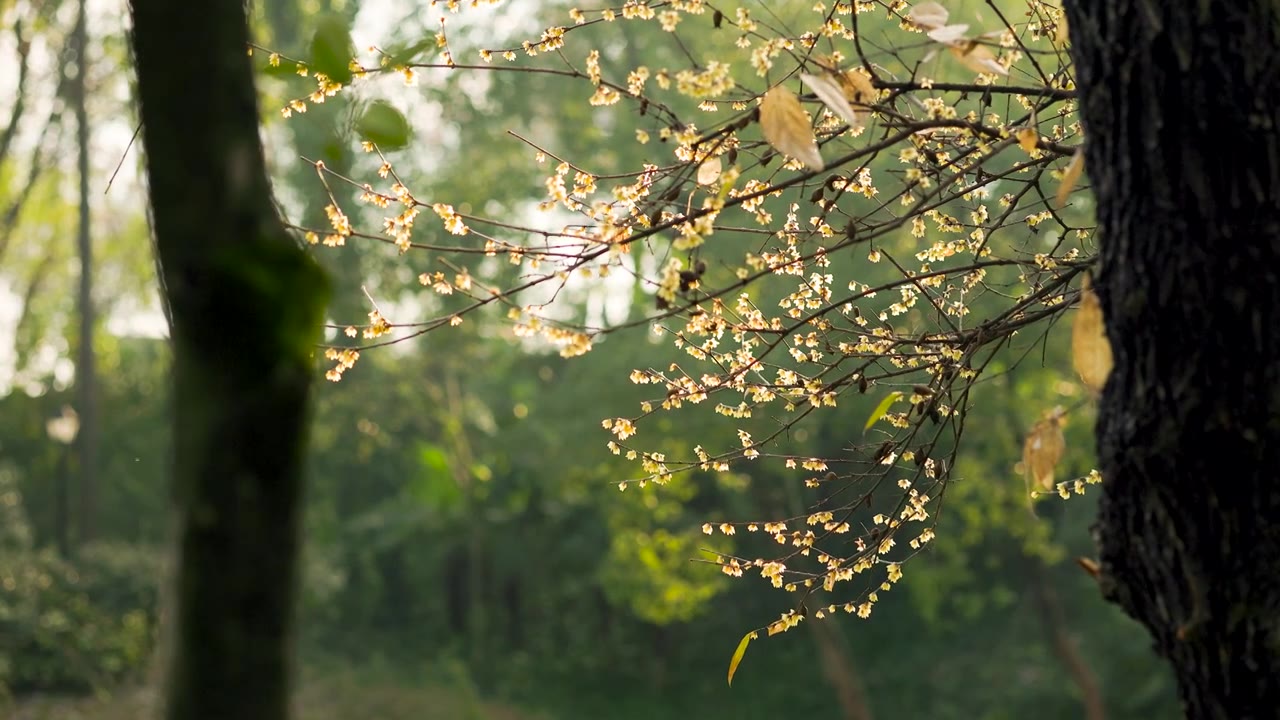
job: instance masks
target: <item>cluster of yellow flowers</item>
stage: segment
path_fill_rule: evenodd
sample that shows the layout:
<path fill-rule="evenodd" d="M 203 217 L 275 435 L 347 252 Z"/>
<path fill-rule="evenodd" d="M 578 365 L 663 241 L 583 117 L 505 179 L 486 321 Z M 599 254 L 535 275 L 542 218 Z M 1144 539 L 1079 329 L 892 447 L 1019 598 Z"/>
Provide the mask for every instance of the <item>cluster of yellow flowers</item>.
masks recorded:
<path fill-rule="evenodd" d="M 1088 262 L 1090 231 L 1055 198 L 1071 193 L 1073 157 L 1082 141 L 1058 5 L 1034 0 L 1017 23 L 981 28 L 926 0 L 834 0 L 791 9 L 785 23 L 757 16 L 745 6 L 721 12 L 701 0 L 624 0 L 619 7 L 569 11 L 566 19 L 509 48 L 475 50 L 485 64 L 468 71 L 445 56 L 448 72 L 543 72 L 580 84 L 587 106 L 606 116 L 618 142 L 654 143 L 640 168 L 595 167 L 529 141 L 534 163 L 547 165 L 539 209 L 554 219 L 545 227 L 523 227 L 478 216 L 465 205 L 417 199 L 379 150 L 378 182 L 358 183 L 359 201 L 384 213 L 382 235 L 360 233 L 335 200 L 327 208 L 329 228 L 306 239 L 335 248 L 354 236 L 388 241 L 404 252 L 421 248 L 452 264 L 417 275 L 446 310 L 425 322 L 393 325 L 379 314 L 361 328 L 365 340 L 461 323 L 463 315 L 489 304 L 504 304 L 515 337 L 537 339 L 571 357 L 590 351 L 598 329 L 574 325 L 543 306 L 517 302 L 516 291 L 540 284 L 555 290 L 618 272 L 636 274 L 655 302 L 654 330 L 689 356 L 691 363 L 633 370 L 631 380 L 661 393 L 641 402 L 638 415 L 605 419 L 609 451 L 637 463 L 637 477 L 620 483 L 665 483 L 677 473 L 727 473 L 770 461 L 799 474 L 814 497 L 809 513 L 790 521 L 708 523 L 707 534 L 763 533 L 786 551 L 781 556 L 720 557 L 722 571 L 737 578 L 749 569 L 782 590 L 846 592 L 849 599 L 817 609 L 817 618 L 842 610 L 864 617 L 902 576 L 902 563 L 935 537 L 936 505 L 955 459 L 940 449 L 941 428 L 960 429 L 971 386 L 998 345 L 1032 320 L 1066 309 L 1074 295 L 1069 284 Z M 571 46 L 594 28 L 617 21 L 677 36 L 701 56 L 680 67 L 647 62 L 611 70 L 606 49 Z M 685 411 L 706 402 L 735 432 L 719 449 L 698 444 L 689 458 L 636 444 L 648 417 Z M 801 440 L 806 424 L 823 423 L 864 393 L 882 402 L 842 457 L 812 457 Z M 872 56 L 858 29 L 873 12 L 887 15 L 902 44 Z M 344 88 L 316 75 L 317 88 L 281 111 L 288 117 Z M 440 220 L 437 235 L 459 245 L 435 245 L 414 239 L 419 211 Z M 497 288 L 491 258 L 500 254 L 523 271 L 519 285 Z M 419 66 L 389 62 L 366 69 L 352 62 L 353 77 L 395 72 L 411 77 Z M 329 379 L 337 380 L 360 356 L 354 348 L 334 348 Z M 793 610 L 766 627 L 770 634 L 789 630 L 806 616 Z M 1060 494 L 1080 493 L 1095 475 L 1055 486 Z M 317 165 L 323 179 L 354 184 Z M 432 1 L 455 13 L 468 3 Z M 452 54 L 442 26 L 436 44 Z"/>

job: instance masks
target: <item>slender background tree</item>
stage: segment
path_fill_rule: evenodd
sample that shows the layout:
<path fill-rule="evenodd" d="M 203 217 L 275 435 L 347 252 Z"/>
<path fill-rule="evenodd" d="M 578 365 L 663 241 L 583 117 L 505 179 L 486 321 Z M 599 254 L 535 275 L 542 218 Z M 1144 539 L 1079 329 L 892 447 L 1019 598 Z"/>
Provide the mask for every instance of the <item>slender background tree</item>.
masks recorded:
<path fill-rule="evenodd" d="M 89 72 L 87 0 L 80 0 L 77 6 L 77 16 L 73 37 L 76 70 L 71 95 L 75 113 L 79 186 L 79 202 L 77 232 L 77 243 L 80 265 L 77 299 L 79 329 L 76 366 L 77 406 L 80 425 L 77 441 L 77 466 L 79 506 L 78 542 L 83 543 L 91 541 L 96 531 L 97 501 L 98 448 L 99 442 L 97 370 L 93 338 L 96 320 L 93 286 L 94 269 L 90 206 L 90 130 L 87 112 L 87 77 Z"/>
<path fill-rule="evenodd" d="M 159 0 L 136 0 L 132 3 L 134 51 L 156 245 L 172 320 L 174 453 L 173 480 L 179 517 L 172 639 L 166 694 L 166 716 L 174 720 L 220 719 L 277 720 L 286 716 L 289 698 L 303 465 L 313 361 L 327 290 L 321 271 L 284 229 L 272 202 L 259 135 L 255 88 L 247 51 L 249 37 L 244 7 L 237 2 L 209 7 L 195 23 L 188 7 Z"/>

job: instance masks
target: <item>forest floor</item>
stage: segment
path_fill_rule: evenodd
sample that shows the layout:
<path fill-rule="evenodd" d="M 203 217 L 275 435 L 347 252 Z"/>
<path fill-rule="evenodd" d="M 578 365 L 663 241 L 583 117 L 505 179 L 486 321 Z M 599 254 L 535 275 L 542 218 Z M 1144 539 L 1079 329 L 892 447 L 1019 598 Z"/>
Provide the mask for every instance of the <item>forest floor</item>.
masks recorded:
<path fill-rule="evenodd" d="M 533 713 L 507 705 L 479 699 L 471 690 L 437 686 L 412 687 L 393 681 L 378 681 L 346 673 L 326 674 L 306 678 L 296 695 L 293 717 L 297 720 L 350 720 L 354 718 L 375 718 L 379 720 L 549 720 L 545 714 Z M 147 720 L 160 717 L 158 693 L 152 688 L 134 687 L 83 698 L 35 697 L 20 700 L 9 720 Z M 5 716 L 5 709 L 0 705 L 0 716 Z"/>

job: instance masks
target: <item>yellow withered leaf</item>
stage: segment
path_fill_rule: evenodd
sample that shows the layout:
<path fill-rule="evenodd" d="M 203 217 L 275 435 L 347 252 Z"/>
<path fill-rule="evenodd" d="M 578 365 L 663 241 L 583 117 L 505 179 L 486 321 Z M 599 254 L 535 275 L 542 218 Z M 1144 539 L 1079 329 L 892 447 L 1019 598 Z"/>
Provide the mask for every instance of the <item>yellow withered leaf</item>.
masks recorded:
<path fill-rule="evenodd" d="M 1067 16 L 1063 14 L 1057 19 L 1053 40 L 1054 45 L 1060 47 L 1066 45 L 1069 41 L 1069 32 Z"/>
<path fill-rule="evenodd" d="M 1025 471 L 1036 485 L 1047 491 L 1053 489 L 1055 469 L 1065 449 L 1065 441 L 1061 425 L 1062 417 L 1060 411 L 1055 411 L 1035 425 L 1027 436 L 1024 444 L 1023 461 Z"/>
<path fill-rule="evenodd" d="M 967 34 L 970 26 L 967 24 L 954 24 L 933 28 L 926 33 L 929 38 L 942 44 L 951 45 L 959 43 L 968 39 Z"/>
<path fill-rule="evenodd" d="M 1092 289 L 1089 277 L 1086 273 L 1081 285 L 1079 305 L 1074 318 L 1072 332 L 1072 364 L 1085 386 L 1095 393 L 1100 392 L 1113 366 L 1113 355 L 1106 335 L 1103 315 L 1099 299 Z"/>
<path fill-rule="evenodd" d="M 855 130 L 860 129 L 864 124 L 862 120 L 851 105 L 846 96 L 843 84 L 833 75 L 825 72 L 819 75 L 800 73 L 800 79 L 829 109 Z"/>
<path fill-rule="evenodd" d="M 879 97 L 879 93 L 868 76 L 858 69 L 851 69 L 837 76 L 846 98 L 857 110 L 861 107 L 866 107 L 877 101 Z"/>
<path fill-rule="evenodd" d="M 779 84 L 765 94 L 760 106 L 760 124 L 766 141 L 780 153 L 797 159 L 812 169 L 821 170 L 825 168 L 812 131 L 810 118 L 801 105 L 797 95 Z"/>
<path fill-rule="evenodd" d="M 1063 207 L 1071 193 L 1072 193 L 1084 170 L 1084 159 L 1083 148 L 1078 148 L 1074 154 L 1068 166 L 1064 172 L 1055 198 L 1058 207 Z"/>
<path fill-rule="evenodd" d="M 818 53 L 816 53 L 810 57 L 819 67 L 829 72 L 835 73 L 839 71 L 839 63 L 834 56 Z"/>
<path fill-rule="evenodd" d="M 1037 148 L 1040 136 L 1037 129 L 1029 127 L 1020 129 L 1016 131 L 1015 135 L 1021 148 L 1026 152 L 1030 153 Z"/>
<path fill-rule="evenodd" d="M 967 68 L 975 72 L 987 74 L 1008 75 L 1008 70 L 998 62 L 992 50 L 987 46 L 973 41 L 967 42 L 962 41 L 949 47 L 950 52 Z"/>
<path fill-rule="evenodd" d="M 948 10 L 938 3 L 931 0 L 926 2 L 917 3 L 912 7 L 907 16 L 909 21 L 925 29 L 933 29 L 946 25 L 949 15 Z"/>
<path fill-rule="evenodd" d="M 704 161 L 698 168 L 696 178 L 699 185 L 710 185 L 716 182 L 720 177 L 722 170 L 722 160 L 718 157 L 713 157 Z"/>
<path fill-rule="evenodd" d="M 731 687 L 733 678 L 740 663 L 744 656 L 750 641 L 757 636 L 757 632 L 753 631 L 744 635 L 732 656 L 728 671 L 728 683 Z"/>

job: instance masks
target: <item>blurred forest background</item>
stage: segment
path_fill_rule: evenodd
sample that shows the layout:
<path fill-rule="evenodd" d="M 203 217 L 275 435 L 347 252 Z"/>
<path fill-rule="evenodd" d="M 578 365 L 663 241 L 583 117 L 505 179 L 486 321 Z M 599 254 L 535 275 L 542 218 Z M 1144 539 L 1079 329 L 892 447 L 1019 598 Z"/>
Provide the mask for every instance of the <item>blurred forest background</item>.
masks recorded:
<path fill-rule="evenodd" d="M 611 335 L 586 357 L 564 360 L 553 349 L 517 340 L 496 316 L 366 354 L 341 382 L 318 388 L 307 494 L 304 599 L 301 614 L 299 708 L 303 718 L 846 718 L 1150 718 L 1176 715 L 1172 680 L 1140 628 L 1107 603 L 1073 559 L 1091 554 L 1092 497 L 1041 500 L 1032 516 L 1019 463 L 1023 435 L 1047 407 L 1072 406 L 1063 477 L 1093 468 L 1090 402 L 1070 368 L 1067 328 L 1017 339 L 980 386 L 935 546 L 912 562 L 900 589 L 867 620 L 842 617 L 754 645 L 730 689 L 724 681 L 729 657 L 744 632 L 776 618 L 789 599 L 757 582 L 732 580 L 699 559 L 704 521 L 793 515 L 802 501 L 793 481 L 760 464 L 749 474 L 680 476 L 668 486 L 616 491 L 630 469 L 606 451 L 601 422 L 642 399 L 628 372 L 677 360 L 678 351 L 641 330 Z M 0 0 L 0 458 L 0 718 L 136 718 L 154 704 L 155 643 L 169 532 L 167 354 L 136 148 L 125 152 L 135 129 L 124 4 L 119 0 Z M 646 148 L 611 133 L 609 111 L 587 107 L 577 86 L 534 75 L 421 73 L 412 88 L 389 78 L 284 121 L 277 109 L 311 90 L 287 60 L 276 67 L 255 53 L 267 148 L 280 203 L 299 224 L 323 227 L 328 200 L 307 157 L 342 173 L 369 162 L 350 129 L 358 104 L 383 96 L 406 112 L 418 133 L 412 147 L 396 154 L 397 171 L 460 207 L 520 218 L 543 197 L 542 172 L 509 129 L 608 170 L 639 167 Z M 402 51 L 433 35 L 438 10 L 407 0 L 258 0 L 252 17 L 258 43 L 287 57 L 305 58 L 317 17 L 330 12 L 352 24 L 358 44 L 399 43 Z M 432 302 L 415 261 L 385 244 L 352 243 L 316 251 L 337 283 L 330 317 L 339 324 L 362 322 L 375 296 L 388 318 Z M 493 46 L 511 46 L 563 14 L 567 3 L 512 3 L 469 31 Z M 626 285 L 587 288 L 565 301 L 580 315 L 634 320 L 653 308 L 653 295 Z M 680 49 L 650 29 L 633 32 L 613 26 L 618 66 L 680 64 Z M 839 422 L 791 439 L 817 456 L 835 455 L 871 413 L 872 398 L 843 405 Z M 675 448 L 734 432 L 723 422 L 690 429 L 663 420 L 659 428 Z M 88 202 L 91 263 L 77 238 L 81 200 Z M 200 83 L 198 58 L 187 70 Z"/>

